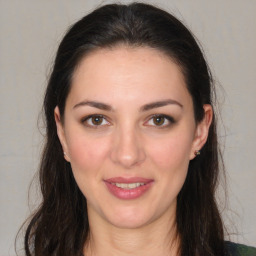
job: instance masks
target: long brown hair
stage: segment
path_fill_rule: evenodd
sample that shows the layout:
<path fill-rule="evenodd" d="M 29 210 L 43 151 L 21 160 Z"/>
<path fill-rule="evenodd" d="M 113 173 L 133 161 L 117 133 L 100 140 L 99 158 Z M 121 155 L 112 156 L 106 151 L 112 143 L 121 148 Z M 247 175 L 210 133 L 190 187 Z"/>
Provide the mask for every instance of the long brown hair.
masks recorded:
<path fill-rule="evenodd" d="M 51 256 L 55 255 L 68 256 L 81 255 L 89 233 L 89 225 L 87 215 L 86 199 L 79 189 L 74 179 L 70 164 L 64 160 L 62 148 L 57 135 L 54 117 L 54 107 L 59 106 L 61 116 L 63 116 L 65 108 L 65 102 L 71 86 L 73 72 L 83 57 L 92 51 L 101 48 L 113 47 L 120 43 L 132 46 L 148 46 L 163 52 L 179 65 L 183 72 L 188 90 L 193 100 L 195 121 L 199 123 L 204 117 L 203 104 L 213 104 L 214 89 L 211 74 L 201 50 L 192 34 L 182 23 L 169 13 L 150 5 L 139 3 L 134 3 L 129 5 L 113 4 L 100 7 L 74 24 L 65 35 L 59 47 L 44 99 L 44 112 L 46 123 L 46 140 L 39 171 L 42 196 L 42 203 L 27 226 L 25 238 L 25 250 L 27 256 Z M 210 129 L 208 139 L 202 150 L 201 155 L 190 162 L 187 178 L 178 196 L 176 213 L 178 233 L 181 239 L 180 252 L 181 256 L 224 256 L 224 238 L 222 222 L 215 199 L 215 192 L 218 181 L 220 157 L 218 147 L 215 113 L 213 119 Z"/>

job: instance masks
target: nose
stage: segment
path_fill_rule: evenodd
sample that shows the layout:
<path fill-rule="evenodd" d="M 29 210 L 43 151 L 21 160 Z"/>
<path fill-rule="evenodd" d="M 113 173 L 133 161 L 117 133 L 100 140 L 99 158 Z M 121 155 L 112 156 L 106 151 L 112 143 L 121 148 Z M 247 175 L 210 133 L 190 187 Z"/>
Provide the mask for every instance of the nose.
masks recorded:
<path fill-rule="evenodd" d="M 140 164 L 145 160 L 146 156 L 144 149 L 143 144 L 141 137 L 138 133 L 134 127 L 134 129 L 130 128 L 128 129 L 123 128 L 123 129 L 120 128 L 115 132 L 113 144 L 111 154 L 111 159 L 114 163 L 119 165 L 126 169 L 129 169 Z"/>

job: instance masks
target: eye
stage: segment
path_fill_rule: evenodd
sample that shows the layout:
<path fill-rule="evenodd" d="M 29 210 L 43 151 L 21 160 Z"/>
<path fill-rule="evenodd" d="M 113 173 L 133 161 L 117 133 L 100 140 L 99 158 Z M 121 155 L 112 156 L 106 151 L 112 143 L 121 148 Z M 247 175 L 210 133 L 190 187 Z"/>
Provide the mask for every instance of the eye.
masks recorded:
<path fill-rule="evenodd" d="M 162 128 L 167 127 L 174 123 L 175 123 L 174 119 L 170 116 L 159 114 L 157 115 L 153 115 L 149 120 L 148 122 L 147 120 L 147 125 L 152 126 L 160 127 Z"/>
<path fill-rule="evenodd" d="M 88 116 L 82 119 L 82 124 L 83 122 L 86 126 L 90 127 L 97 128 L 97 126 L 102 126 L 109 125 L 109 122 L 103 117 L 105 116 L 99 115 L 91 115 L 89 116 Z"/>

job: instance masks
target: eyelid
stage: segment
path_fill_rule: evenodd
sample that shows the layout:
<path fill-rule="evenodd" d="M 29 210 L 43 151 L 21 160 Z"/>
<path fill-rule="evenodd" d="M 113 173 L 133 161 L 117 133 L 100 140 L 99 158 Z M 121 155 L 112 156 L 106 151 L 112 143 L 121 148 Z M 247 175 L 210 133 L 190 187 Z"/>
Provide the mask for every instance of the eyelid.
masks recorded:
<path fill-rule="evenodd" d="M 161 128 L 166 128 L 170 126 L 175 123 L 176 123 L 175 119 L 171 116 L 164 114 L 154 114 L 150 116 L 144 124 L 145 124 L 152 127 Z M 111 123 L 106 116 L 105 116 L 101 114 L 91 114 L 86 116 L 81 119 L 81 123 L 87 127 L 92 128 L 100 128 L 102 127 L 111 125 Z M 147 124 L 154 118 L 156 117 L 160 117 L 166 119 L 168 122 L 168 124 L 161 125 L 151 124 Z M 91 118 L 93 118 L 94 117 L 98 117 L 103 118 L 106 123 L 107 121 L 107 124 L 100 124 L 98 125 L 90 124 L 89 125 L 87 121 Z"/>
<path fill-rule="evenodd" d="M 164 114 L 153 114 L 155 115 L 151 115 L 146 122 L 147 123 L 151 120 L 156 117 L 162 117 L 166 119 L 169 123 L 164 125 L 156 126 L 158 125 L 148 125 L 150 126 L 158 128 L 166 128 L 175 123 L 176 123 L 175 119 L 171 116 Z"/>
<path fill-rule="evenodd" d="M 91 114 L 89 115 L 88 115 L 82 118 L 81 121 L 86 127 L 93 128 L 98 128 L 110 125 L 111 124 L 105 116 L 101 114 Z M 99 117 L 104 119 L 107 123 L 107 124 L 92 125 L 87 123 L 87 122 L 90 118 L 94 118 L 92 117 Z"/>

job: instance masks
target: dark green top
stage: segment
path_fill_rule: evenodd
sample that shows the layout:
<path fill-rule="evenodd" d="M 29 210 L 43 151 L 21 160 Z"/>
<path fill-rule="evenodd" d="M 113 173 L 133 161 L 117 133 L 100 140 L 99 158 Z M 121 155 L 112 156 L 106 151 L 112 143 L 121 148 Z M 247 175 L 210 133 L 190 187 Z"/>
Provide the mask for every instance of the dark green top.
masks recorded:
<path fill-rule="evenodd" d="M 247 246 L 240 244 L 230 242 L 226 242 L 226 245 L 230 256 L 256 256 L 256 248 L 254 247 Z"/>
<path fill-rule="evenodd" d="M 226 241 L 225 244 L 228 252 L 227 256 L 256 256 L 256 248 L 254 247 L 244 245 L 235 243 L 228 241 Z M 84 256 L 83 254 L 80 256 Z"/>

